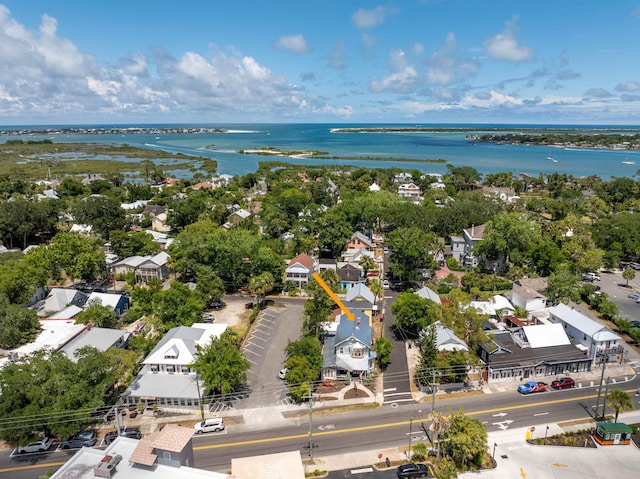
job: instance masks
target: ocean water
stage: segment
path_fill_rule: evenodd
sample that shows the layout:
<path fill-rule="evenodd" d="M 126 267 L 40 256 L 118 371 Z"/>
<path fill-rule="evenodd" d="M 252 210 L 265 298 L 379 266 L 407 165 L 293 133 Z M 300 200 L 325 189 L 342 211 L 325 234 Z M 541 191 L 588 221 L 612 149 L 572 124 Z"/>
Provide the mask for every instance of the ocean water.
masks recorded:
<path fill-rule="evenodd" d="M 468 142 L 465 137 L 471 134 L 481 134 L 495 128 L 514 128 L 540 127 L 544 125 L 395 125 L 295 124 L 261 124 L 231 125 L 218 124 L 214 125 L 135 125 L 153 127 L 202 126 L 229 130 L 225 133 L 177 134 L 173 133 L 133 134 L 67 135 L 30 136 L 31 139 L 50 138 L 57 142 L 93 142 L 116 143 L 212 158 L 218 162 L 218 173 L 241 175 L 256 171 L 260 161 L 282 161 L 293 164 L 336 164 L 357 166 L 367 168 L 390 168 L 416 169 L 423 172 L 446 173 L 448 163 L 457 166 L 471 166 L 483 174 L 509 171 L 515 174 L 528 174 L 534 176 L 556 172 L 569 174 L 579 177 L 596 175 L 604 179 L 634 176 L 640 167 L 640 151 L 549 148 L 545 146 L 504 145 Z M 449 128 L 462 127 L 475 129 L 473 131 L 451 132 L 355 133 L 331 133 L 332 128 L 375 127 L 440 127 Z M 242 149 L 256 149 L 263 147 L 274 147 L 286 151 L 302 151 L 315 150 L 324 152 L 330 157 L 340 157 L 349 159 L 288 158 L 238 153 Z M 413 159 L 444 159 L 447 163 L 420 163 L 405 161 L 371 161 L 370 157 Z M 615 132 L 617 127 L 565 125 L 566 128 L 595 129 L 608 128 Z M 1 136 L 0 142 L 15 138 L 26 138 L 23 136 Z M 181 171 L 177 176 L 184 177 L 192 172 Z M 625 165 L 622 161 L 635 161 L 636 165 Z M 103 125 L 95 127 L 116 127 L 125 125 Z M 546 159 L 551 156 L 557 159 L 555 163 Z M 630 130 L 639 127 L 619 127 Z M 557 124 L 547 128 L 560 128 Z"/>

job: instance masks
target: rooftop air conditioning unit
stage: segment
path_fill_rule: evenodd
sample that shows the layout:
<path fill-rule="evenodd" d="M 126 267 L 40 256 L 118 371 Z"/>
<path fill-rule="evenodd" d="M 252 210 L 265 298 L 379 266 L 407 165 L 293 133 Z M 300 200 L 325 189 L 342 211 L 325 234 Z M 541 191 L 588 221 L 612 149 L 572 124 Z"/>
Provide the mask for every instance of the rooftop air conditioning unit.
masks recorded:
<path fill-rule="evenodd" d="M 122 460 L 122 456 L 117 454 L 115 455 L 105 455 L 101 461 L 94 467 L 94 477 L 109 478 L 115 473 L 117 464 Z"/>

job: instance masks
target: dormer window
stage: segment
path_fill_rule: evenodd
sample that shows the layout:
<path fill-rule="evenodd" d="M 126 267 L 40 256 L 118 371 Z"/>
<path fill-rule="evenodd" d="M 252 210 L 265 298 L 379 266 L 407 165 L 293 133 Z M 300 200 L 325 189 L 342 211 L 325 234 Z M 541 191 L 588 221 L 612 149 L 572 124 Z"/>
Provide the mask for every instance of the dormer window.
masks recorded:
<path fill-rule="evenodd" d="M 351 347 L 351 357 L 354 358 L 364 358 L 365 356 L 365 348 L 361 346 L 355 346 Z"/>
<path fill-rule="evenodd" d="M 179 353 L 178 349 L 174 346 L 165 351 L 164 358 L 165 359 L 177 359 L 179 355 Z"/>

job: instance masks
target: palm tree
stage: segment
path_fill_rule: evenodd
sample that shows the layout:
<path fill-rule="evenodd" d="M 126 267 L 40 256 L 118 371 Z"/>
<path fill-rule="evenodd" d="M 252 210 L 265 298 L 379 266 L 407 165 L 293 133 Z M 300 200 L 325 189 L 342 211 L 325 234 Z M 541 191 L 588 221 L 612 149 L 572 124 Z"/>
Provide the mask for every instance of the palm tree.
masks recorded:
<path fill-rule="evenodd" d="M 364 272 L 365 280 L 368 280 L 368 272 L 374 269 L 376 265 L 372 257 L 367 255 L 364 255 L 359 258 L 359 263 L 362 268 Z"/>
<path fill-rule="evenodd" d="M 375 305 L 378 299 L 378 298 L 382 296 L 384 292 L 384 290 L 380 280 L 376 279 L 372 279 L 369 285 L 368 286 L 371 291 L 374 295 L 374 303 Z"/>
<path fill-rule="evenodd" d="M 616 389 L 609 392 L 606 399 L 607 400 L 607 404 L 615 410 L 615 418 L 614 422 L 617 422 L 620 411 L 628 411 L 634 408 L 632 399 L 630 395 L 626 392 L 620 389 Z"/>
<path fill-rule="evenodd" d="M 265 272 L 261 274 L 250 279 L 248 287 L 249 292 L 253 295 L 255 295 L 256 301 L 256 306 L 259 310 L 260 307 L 261 299 L 270 291 L 274 288 L 275 284 L 273 276 L 270 272 Z"/>

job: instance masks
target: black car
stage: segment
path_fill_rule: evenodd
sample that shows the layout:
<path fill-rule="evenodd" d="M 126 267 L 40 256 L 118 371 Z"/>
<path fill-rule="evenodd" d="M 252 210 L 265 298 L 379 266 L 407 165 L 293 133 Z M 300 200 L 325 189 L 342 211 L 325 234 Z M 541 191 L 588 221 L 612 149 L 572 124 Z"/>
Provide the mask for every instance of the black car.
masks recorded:
<path fill-rule="evenodd" d="M 213 300 L 207 305 L 207 309 L 218 310 L 222 309 L 225 305 L 225 303 L 221 301 L 217 300 Z"/>
<path fill-rule="evenodd" d="M 410 478 L 431 478 L 435 477 L 432 467 L 424 464 L 408 463 L 409 464 L 404 464 L 398 467 L 397 474 L 399 479 Z"/>
<path fill-rule="evenodd" d="M 60 447 L 63 449 L 87 447 L 91 447 L 95 445 L 97 441 L 97 434 L 93 431 L 85 431 L 77 433 L 61 443 Z"/>
<path fill-rule="evenodd" d="M 141 439 L 142 435 L 140 429 L 136 427 L 131 427 L 127 428 L 123 428 L 120 432 L 120 436 L 132 438 L 137 439 Z M 105 435 L 104 440 L 105 444 L 110 444 L 118 435 L 117 431 L 111 431 Z"/>

